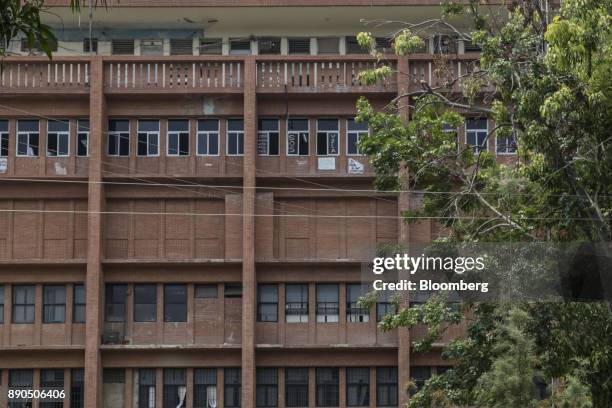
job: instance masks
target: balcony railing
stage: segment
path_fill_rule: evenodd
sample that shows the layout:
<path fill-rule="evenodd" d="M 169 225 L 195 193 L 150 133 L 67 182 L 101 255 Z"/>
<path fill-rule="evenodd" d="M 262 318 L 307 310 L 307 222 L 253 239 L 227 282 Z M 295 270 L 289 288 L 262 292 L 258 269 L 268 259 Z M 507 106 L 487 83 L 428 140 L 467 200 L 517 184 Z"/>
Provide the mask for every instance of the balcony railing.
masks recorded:
<path fill-rule="evenodd" d="M 244 68 L 243 60 L 230 57 L 211 59 L 204 57 L 194 60 L 186 60 L 180 57 L 126 57 L 121 59 L 109 58 L 105 63 L 104 74 L 106 91 L 113 92 L 148 90 L 149 91 L 161 90 L 165 91 L 176 90 L 216 90 L 220 91 L 233 90 L 237 91 L 243 88 Z"/>
<path fill-rule="evenodd" d="M 290 57 L 271 59 L 257 60 L 257 88 L 259 92 L 335 92 L 396 92 L 397 84 L 394 76 L 383 82 L 373 85 L 366 85 L 359 75 L 362 71 L 374 69 L 385 64 L 395 69 L 395 61 L 379 62 L 370 58 L 340 57 L 335 58 L 317 57 L 302 57 L 298 59 Z"/>
<path fill-rule="evenodd" d="M 410 78 L 410 90 L 414 91 L 422 89 L 422 83 L 425 83 L 433 88 L 443 86 L 448 86 L 448 90 L 455 91 L 460 91 L 458 81 L 453 81 L 459 76 L 464 75 L 473 70 L 478 62 L 479 54 L 444 55 L 418 54 L 410 56 L 408 73 Z"/>
<path fill-rule="evenodd" d="M 90 80 L 89 63 L 84 59 L 64 59 L 57 61 L 33 57 L 8 58 L 0 63 L 0 88 L 6 91 L 25 92 L 35 92 L 40 90 L 77 91 L 87 92 Z"/>

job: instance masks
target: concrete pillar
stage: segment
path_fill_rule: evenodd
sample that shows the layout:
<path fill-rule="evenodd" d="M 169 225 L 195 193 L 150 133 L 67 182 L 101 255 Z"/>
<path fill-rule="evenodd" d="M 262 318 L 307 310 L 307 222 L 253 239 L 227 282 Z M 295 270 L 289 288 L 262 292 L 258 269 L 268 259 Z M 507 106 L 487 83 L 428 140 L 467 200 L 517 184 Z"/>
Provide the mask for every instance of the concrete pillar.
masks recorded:
<path fill-rule="evenodd" d="M 242 308 L 242 407 L 251 408 L 255 406 L 255 321 L 256 297 L 255 246 L 255 188 L 256 182 L 255 171 L 257 123 L 256 88 L 255 82 L 256 78 L 256 62 L 254 58 L 247 58 L 245 62 L 244 83 L 244 121 L 243 196 L 242 210 L 243 214 L 242 227 L 243 231 L 242 262 L 243 301 Z"/>
<path fill-rule="evenodd" d="M 102 257 L 102 226 L 103 218 L 100 212 L 104 210 L 104 192 L 103 185 L 99 183 L 102 179 L 102 158 L 106 127 L 106 107 L 103 89 L 103 59 L 94 55 L 91 59 L 90 74 L 90 140 L 89 177 L 90 183 L 88 189 L 88 243 L 86 283 L 86 315 L 85 372 L 84 384 L 85 390 L 84 404 L 86 408 L 96 408 L 102 406 L 102 373 L 100 345 L 103 304 L 103 272 L 101 263 Z"/>
<path fill-rule="evenodd" d="M 408 395 L 406 391 L 406 386 L 410 378 L 410 337 L 408 328 L 398 328 L 398 387 L 399 397 L 398 401 L 400 406 L 405 406 L 408 402 Z M 409 91 L 409 78 L 407 74 L 409 71 L 408 57 L 398 57 L 398 95 L 406 95 Z M 407 250 L 407 246 L 409 241 L 409 225 L 398 219 L 399 241 L 403 248 Z M 398 216 L 401 216 L 402 212 L 410 208 L 410 194 L 405 192 L 399 194 L 398 201 Z M 409 98 L 406 97 L 399 100 L 398 107 L 400 116 L 407 124 L 409 116 Z M 409 303 L 407 291 L 402 291 L 402 296 L 401 307 L 408 307 Z M 401 176 L 407 178 L 408 174 L 407 169 L 401 169 Z M 408 183 L 404 183 L 404 189 L 408 187 Z M 403 276 L 397 276 L 401 279 L 406 278 Z"/>

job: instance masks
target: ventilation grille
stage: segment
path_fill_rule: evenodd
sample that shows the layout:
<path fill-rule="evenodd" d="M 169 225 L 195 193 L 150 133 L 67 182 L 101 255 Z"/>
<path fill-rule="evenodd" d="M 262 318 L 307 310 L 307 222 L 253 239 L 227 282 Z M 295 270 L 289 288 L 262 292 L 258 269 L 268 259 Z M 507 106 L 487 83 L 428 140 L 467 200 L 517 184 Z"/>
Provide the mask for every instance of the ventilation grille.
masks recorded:
<path fill-rule="evenodd" d="M 310 54 L 310 38 L 289 38 L 288 40 L 289 54 Z"/>
<path fill-rule="evenodd" d="M 222 54 L 222 39 L 214 39 L 205 39 L 200 41 L 200 55 L 218 55 Z"/>
<path fill-rule="evenodd" d="M 186 39 L 170 39 L 170 55 L 193 55 L 193 40 L 190 38 Z"/>
<path fill-rule="evenodd" d="M 111 51 L 113 55 L 134 55 L 134 41 L 131 39 L 116 39 L 112 40 L 111 47 Z"/>

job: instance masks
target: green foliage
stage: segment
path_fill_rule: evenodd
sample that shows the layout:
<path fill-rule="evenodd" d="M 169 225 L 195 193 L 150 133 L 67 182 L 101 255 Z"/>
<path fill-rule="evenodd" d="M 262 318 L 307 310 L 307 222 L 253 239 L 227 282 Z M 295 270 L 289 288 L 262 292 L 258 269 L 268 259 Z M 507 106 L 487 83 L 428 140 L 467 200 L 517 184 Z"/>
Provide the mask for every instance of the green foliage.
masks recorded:
<path fill-rule="evenodd" d="M 51 44 L 55 42 L 56 38 L 48 25 L 42 23 L 40 16 L 43 10 L 43 0 L 31 0 L 27 1 L 13 0 L 0 0 L 0 20 L 2 23 L 0 26 L 0 56 L 4 56 L 11 41 L 22 36 L 26 38 L 28 46 L 32 47 L 35 43 L 39 44 L 42 51 L 51 59 Z"/>

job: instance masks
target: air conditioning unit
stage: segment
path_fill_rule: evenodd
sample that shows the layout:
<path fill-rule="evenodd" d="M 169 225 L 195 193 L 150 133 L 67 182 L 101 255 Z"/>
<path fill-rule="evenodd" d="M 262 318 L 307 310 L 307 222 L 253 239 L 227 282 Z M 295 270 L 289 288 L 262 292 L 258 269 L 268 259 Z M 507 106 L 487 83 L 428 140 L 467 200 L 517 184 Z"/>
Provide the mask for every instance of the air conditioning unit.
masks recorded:
<path fill-rule="evenodd" d="M 119 332 L 115 331 L 105 331 L 102 336 L 102 344 L 115 345 L 121 344 L 122 340 Z"/>

